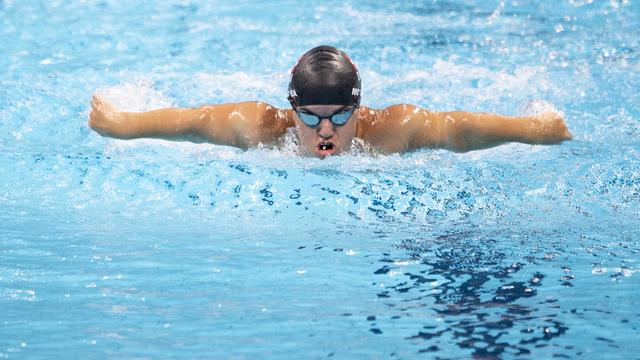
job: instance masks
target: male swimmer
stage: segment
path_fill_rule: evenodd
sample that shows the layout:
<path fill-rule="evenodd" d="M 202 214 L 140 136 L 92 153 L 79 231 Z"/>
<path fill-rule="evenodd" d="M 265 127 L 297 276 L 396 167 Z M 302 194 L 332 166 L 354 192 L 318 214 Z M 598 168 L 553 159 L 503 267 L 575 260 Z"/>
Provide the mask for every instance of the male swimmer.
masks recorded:
<path fill-rule="evenodd" d="M 393 105 L 383 109 L 371 109 L 360 105 L 360 76 L 355 66 L 344 52 L 329 46 L 318 46 L 304 54 L 292 70 L 288 94 L 291 109 L 278 109 L 259 101 L 214 105 L 191 109 L 171 108 L 145 112 L 120 112 L 112 105 L 100 97 L 94 95 L 88 125 L 102 135 L 122 139 L 155 138 L 229 145 L 245 149 L 259 144 L 272 145 L 281 144 L 287 129 L 296 126 L 300 153 L 321 158 L 342 153 L 349 150 L 355 136 L 382 153 L 399 153 L 424 148 L 441 148 L 462 152 L 492 147 L 507 142 L 519 142 L 531 144 L 555 144 L 572 138 L 560 114 L 552 113 L 531 117 L 511 117 L 488 113 L 452 112 L 433 112 L 411 105 Z"/>

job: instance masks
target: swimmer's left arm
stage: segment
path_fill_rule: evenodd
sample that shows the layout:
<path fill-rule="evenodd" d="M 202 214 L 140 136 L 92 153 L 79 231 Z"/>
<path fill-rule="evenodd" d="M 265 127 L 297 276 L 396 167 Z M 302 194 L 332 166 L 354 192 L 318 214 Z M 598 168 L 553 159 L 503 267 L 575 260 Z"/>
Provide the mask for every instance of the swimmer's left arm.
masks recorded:
<path fill-rule="evenodd" d="M 513 117 L 490 113 L 454 112 L 430 112 L 412 106 L 405 114 L 410 117 L 409 123 L 413 127 L 408 145 L 408 150 L 424 147 L 444 148 L 458 152 L 463 152 L 488 148 L 508 142 L 518 142 L 530 144 L 542 144 L 547 145 L 560 143 L 572 137 L 563 119 L 559 114 L 550 112 L 533 117 Z"/>

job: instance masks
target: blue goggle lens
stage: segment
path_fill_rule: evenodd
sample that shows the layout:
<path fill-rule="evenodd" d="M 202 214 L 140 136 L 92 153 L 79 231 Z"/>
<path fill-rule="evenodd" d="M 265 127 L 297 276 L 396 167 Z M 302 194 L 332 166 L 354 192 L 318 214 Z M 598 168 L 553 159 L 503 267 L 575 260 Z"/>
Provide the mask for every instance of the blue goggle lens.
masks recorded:
<path fill-rule="evenodd" d="M 321 117 L 315 114 L 306 112 L 297 111 L 298 116 L 303 123 L 308 126 L 312 127 L 316 126 L 320 123 L 323 118 L 329 118 L 331 122 L 335 125 L 344 125 L 351 117 L 355 109 L 351 108 L 350 109 L 335 113 L 328 117 Z"/>

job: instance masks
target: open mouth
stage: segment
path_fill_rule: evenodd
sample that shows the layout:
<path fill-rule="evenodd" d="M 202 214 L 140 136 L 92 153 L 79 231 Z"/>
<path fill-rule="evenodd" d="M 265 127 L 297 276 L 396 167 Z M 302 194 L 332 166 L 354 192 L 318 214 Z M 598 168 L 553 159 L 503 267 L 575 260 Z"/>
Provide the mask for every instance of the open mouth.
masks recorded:
<path fill-rule="evenodd" d="M 316 150 L 317 154 L 324 157 L 325 156 L 333 154 L 335 152 L 336 148 L 334 144 L 330 142 L 322 141 L 324 142 L 321 142 L 317 145 Z"/>

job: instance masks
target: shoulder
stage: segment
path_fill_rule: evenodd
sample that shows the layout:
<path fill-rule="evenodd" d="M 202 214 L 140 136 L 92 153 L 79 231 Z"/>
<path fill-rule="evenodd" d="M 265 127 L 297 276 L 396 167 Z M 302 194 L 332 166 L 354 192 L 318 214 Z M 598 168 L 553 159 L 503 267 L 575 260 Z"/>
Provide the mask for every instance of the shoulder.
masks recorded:
<path fill-rule="evenodd" d="M 282 127 L 286 128 L 294 126 L 293 117 L 293 113 L 292 109 L 283 109 L 275 107 L 267 103 L 259 101 L 255 103 L 257 115 L 257 117 L 261 125 L 271 127 Z"/>
<path fill-rule="evenodd" d="M 247 106 L 251 106 L 255 109 L 256 129 L 260 134 L 259 136 L 262 142 L 268 143 L 282 136 L 286 132 L 287 128 L 294 126 L 292 109 L 281 109 L 264 102 L 258 101 L 256 102 L 247 103 Z"/>
<path fill-rule="evenodd" d="M 365 122 L 382 123 L 386 124 L 399 123 L 407 117 L 413 117 L 418 114 L 425 115 L 429 114 L 430 112 L 424 109 L 422 109 L 414 105 L 406 104 L 394 104 L 382 109 L 374 109 L 363 106 L 359 109 L 360 116 Z"/>
<path fill-rule="evenodd" d="M 210 131 L 217 132 L 227 132 L 229 138 L 236 137 L 238 144 L 242 144 L 246 147 L 257 145 L 259 143 L 269 144 L 274 142 L 283 135 L 288 127 L 293 126 L 293 120 L 291 110 L 287 109 L 279 109 L 265 102 L 257 101 L 248 101 L 246 102 L 230 103 L 205 106 L 200 109 L 202 110 L 209 120 L 206 125 Z"/>
<path fill-rule="evenodd" d="M 404 128 L 417 120 L 425 119 L 432 116 L 431 112 L 413 105 L 405 104 L 395 104 L 382 109 L 372 109 L 364 106 L 359 109 L 359 123 L 363 137 L 367 134 L 381 131 L 385 132 L 391 129 L 397 130 L 399 128 Z"/>
<path fill-rule="evenodd" d="M 406 116 L 412 112 L 415 107 L 410 105 L 402 104 L 392 105 L 382 109 L 374 109 L 362 106 L 357 113 L 359 117 L 358 122 L 357 136 L 384 152 L 401 152 L 406 150 L 408 134 L 403 123 Z"/>
<path fill-rule="evenodd" d="M 237 118 L 254 124 L 258 127 L 265 126 L 272 126 L 275 124 L 283 124 L 286 126 L 293 126 L 293 118 L 291 109 L 279 109 L 265 102 L 259 101 L 247 101 L 245 102 L 221 104 L 201 107 L 204 110 L 222 115 L 226 114 L 230 118 Z"/>
<path fill-rule="evenodd" d="M 387 152 L 403 152 L 409 150 L 413 147 L 412 143 L 417 134 L 429 127 L 425 124 L 431 124 L 431 120 L 433 113 L 429 111 L 410 104 L 394 104 L 383 109 L 375 110 L 367 108 L 362 108 L 359 126 L 358 136 L 381 150 Z"/>

